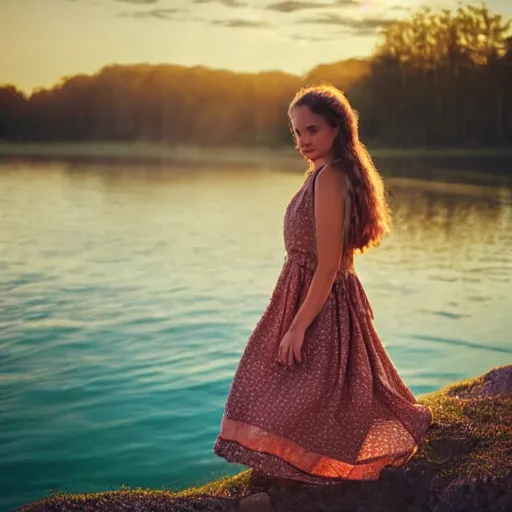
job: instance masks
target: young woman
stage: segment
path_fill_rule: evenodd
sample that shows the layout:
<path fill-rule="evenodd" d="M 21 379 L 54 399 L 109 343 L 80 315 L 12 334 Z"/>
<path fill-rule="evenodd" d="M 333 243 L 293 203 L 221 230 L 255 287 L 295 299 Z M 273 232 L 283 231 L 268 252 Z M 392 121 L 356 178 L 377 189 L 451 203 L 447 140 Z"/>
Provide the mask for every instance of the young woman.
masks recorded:
<path fill-rule="evenodd" d="M 300 89 L 290 104 L 288 115 L 298 150 L 310 164 L 305 181 L 287 205 L 284 220 L 285 261 L 268 305 L 247 343 L 231 386 L 214 452 L 228 461 L 248 466 L 270 475 L 316 484 L 338 483 L 342 480 L 377 480 L 382 467 L 403 465 L 417 450 L 432 420 L 431 409 L 419 404 L 401 379 L 383 346 L 373 325 L 373 312 L 354 268 L 354 255 L 377 245 L 390 227 L 390 216 L 382 180 L 358 135 L 357 118 L 345 96 L 333 86 L 322 85 Z"/>

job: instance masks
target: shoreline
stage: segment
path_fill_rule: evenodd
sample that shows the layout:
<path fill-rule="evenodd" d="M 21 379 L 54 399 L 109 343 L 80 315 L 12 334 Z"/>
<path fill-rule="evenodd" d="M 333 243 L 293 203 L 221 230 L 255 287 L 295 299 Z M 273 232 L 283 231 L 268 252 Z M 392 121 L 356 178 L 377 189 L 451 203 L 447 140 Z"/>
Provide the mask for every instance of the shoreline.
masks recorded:
<path fill-rule="evenodd" d="M 433 412 L 433 421 L 417 453 L 403 467 L 383 469 L 378 481 L 347 481 L 333 487 L 334 492 L 318 487 L 301 486 L 295 482 L 269 477 L 249 469 L 233 476 L 226 476 L 203 485 L 178 491 L 123 487 L 121 489 L 88 493 L 71 493 L 51 490 L 50 495 L 18 507 L 16 512 L 37 512 L 51 510 L 70 511 L 80 509 L 92 511 L 116 511 L 129 510 L 150 511 L 188 511 L 211 510 L 235 512 L 242 498 L 262 492 L 270 494 L 274 503 L 298 511 L 304 504 L 329 503 L 333 506 L 329 510 L 354 509 L 363 502 L 369 511 L 392 512 L 399 510 L 451 510 L 455 512 L 474 512 L 481 510 L 505 510 L 512 501 L 512 477 L 507 456 L 512 446 L 512 431 L 509 420 L 512 409 L 512 365 L 505 365 L 468 379 L 456 381 L 438 390 L 417 397 L 419 403 L 429 406 Z"/>
<path fill-rule="evenodd" d="M 183 146 L 171 146 L 162 144 L 141 142 L 88 142 L 66 143 L 14 143 L 0 142 L 0 160 L 23 159 L 37 159 L 48 160 L 61 159 L 85 161 L 110 161 L 144 163 L 204 165 L 216 165 L 260 167 L 278 164 L 279 165 L 303 167 L 304 162 L 301 156 L 290 146 L 271 147 L 267 146 Z M 400 159 L 413 158 L 427 159 L 434 158 L 471 158 L 512 159 L 512 148 L 493 149 L 487 148 L 472 149 L 450 148 L 398 148 L 368 147 L 371 157 Z"/>

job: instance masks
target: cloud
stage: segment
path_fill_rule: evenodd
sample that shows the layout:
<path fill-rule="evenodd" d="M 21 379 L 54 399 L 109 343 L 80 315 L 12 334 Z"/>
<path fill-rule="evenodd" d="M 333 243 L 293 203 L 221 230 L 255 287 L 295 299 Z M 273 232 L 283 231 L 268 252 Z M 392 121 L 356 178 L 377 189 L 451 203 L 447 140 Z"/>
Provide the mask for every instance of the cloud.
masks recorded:
<path fill-rule="evenodd" d="M 332 25 L 349 28 L 355 31 L 360 35 L 364 35 L 373 34 L 377 29 L 385 27 L 395 22 L 396 21 L 391 19 L 373 18 L 368 17 L 360 19 L 331 13 L 325 13 L 313 18 L 305 18 L 299 21 L 300 23 L 311 24 L 319 24 Z"/>
<path fill-rule="evenodd" d="M 359 0 L 336 0 L 329 2 L 318 2 L 307 0 L 285 0 L 270 4 L 265 8 L 268 10 L 272 10 L 283 13 L 288 13 L 311 9 L 317 9 L 330 8 L 359 6 Z"/>
<path fill-rule="evenodd" d="M 226 6 L 235 8 L 236 7 L 242 7 L 247 5 L 246 3 L 240 0 L 194 0 L 192 1 L 196 4 L 204 4 L 209 3 L 218 2 Z"/>
<path fill-rule="evenodd" d="M 255 20 L 234 19 L 232 20 L 215 20 L 210 22 L 210 24 L 230 28 L 265 28 L 271 26 L 267 22 Z"/>
<path fill-rule="evenodd" d="M 115 0 L 118 2 L 134 4 L 141 5 L 146 5 L 155 4 L 159 2 L 159 0 Z"/>
<path fill-rule="evenodd" d="M 338 37 L 340 36 L 325 37 L 313 36 L 309 36 L 298 34 L 296 35 L 291 36 L 291 39 L 294 40 L 301 42 L 319 42 L 332 41 L 340 38 Z"/>
<path fill-rule="evenodd" d="M 327 7 L 332 7 L 332 4 L 328 3 L 320 3 L 309 1 L 286 0 L 274 3 L 267 6 L 266 9 L 284 13 L 296 12 L 301 10 L 308 9 Z"/>
<path fill-rule="evenodd" d="M 393 11 L 405 11 L 403 12 L 411 11 L 411 7 L 410 6 L 394 5 L 388 8 Z"/>
<path fill-rule="evenodd" d="M 183 11 L 182 9 L 172 8 L 156 8 L 151 10 L 143 11 L 137 11 L 123 12 L 118 15 L 121 17 L 143 18 L 150 18 L 164 20 L 168 20 L 173 19 L 173 15 Z"/>

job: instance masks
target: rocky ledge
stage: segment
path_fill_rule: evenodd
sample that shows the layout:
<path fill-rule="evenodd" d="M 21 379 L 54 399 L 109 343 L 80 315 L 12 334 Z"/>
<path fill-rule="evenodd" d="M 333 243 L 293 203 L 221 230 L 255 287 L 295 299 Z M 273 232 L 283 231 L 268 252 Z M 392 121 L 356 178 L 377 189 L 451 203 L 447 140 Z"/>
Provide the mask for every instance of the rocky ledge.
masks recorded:
<path fill-rule="evenodd" d="M 162 491 L 138 488 L 89 494 L 75 494 L 55 493 L 50 497 L 18 508 L 19 512 L 52 511 L 181 511 L 335 512 L 501 512 L 512 511 L 512 365 L 495 368 L 481 376 L 453 383 L 438 391 L 419 397 L 419 401 L 432 408 L 435 419 L 419 452 L 402 468 L 387 468 L 382 471 L 379 480 L 374 482 L 357 482 L 349 481 L 327 488 L 302 485 L 294 482 L 267 477 L 251 470 L 215 481 L 201 487 L 178 492 Z"/>

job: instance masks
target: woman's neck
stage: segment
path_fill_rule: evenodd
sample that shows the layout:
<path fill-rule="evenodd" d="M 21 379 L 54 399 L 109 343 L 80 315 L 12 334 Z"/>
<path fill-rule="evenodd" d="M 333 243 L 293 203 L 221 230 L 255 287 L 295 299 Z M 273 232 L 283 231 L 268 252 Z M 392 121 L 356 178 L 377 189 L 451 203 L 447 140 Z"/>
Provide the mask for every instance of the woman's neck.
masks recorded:
<path fill-rule="evenodd" d="M 313 161 L 314 169 L 316 170 L 324 166 L 339 162 L 340 160 L 339 158 L 335 158 L 334 159 L 332 155 L 329 156 L 320 158 Z"/>

